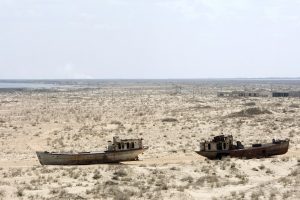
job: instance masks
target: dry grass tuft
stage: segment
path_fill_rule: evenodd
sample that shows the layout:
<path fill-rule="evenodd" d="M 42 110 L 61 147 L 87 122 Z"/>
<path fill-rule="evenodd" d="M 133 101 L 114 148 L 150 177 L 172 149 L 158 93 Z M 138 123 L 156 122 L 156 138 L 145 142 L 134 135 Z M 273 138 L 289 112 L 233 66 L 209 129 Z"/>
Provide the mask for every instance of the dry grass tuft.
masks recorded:
<path fill-rule="evenodd" d="M 257 191 L 252 192 L 251 197 L 250 195 L 251 199 L 252 200 L 258 200 L 261 198 L 259 197 L 264 197 L 264 192 L 261 190 Z"/>
<path fill-rule="evenodd" d="M 5 197 L 5 191 L 1 189 L 0 192 L 0 199 L 4 197 Z"/>
<path fill-rule="evenodd" d="M 257 108 L 258 107 L 252 107 L 254 108 L 250 108 L 242 110 L 241 111 L 232 113 L 227 116 L 231 117 L 252 117 L 256 115 L 268 114 L 272 114 L 273 113 L 269 111 L 269 110 Z"/>
<path fill-rule="evenodd" d="M 246 106 L 255 106 L 257 104 L 254 102 L 249 102 L 244 104 Z"/>
<path fill-rule="evenodd" d="M 295 108 L 300 108 L 300 105 L 298 104 L 292 104 L 288 107 Z"/>
<path fill-rule="evenodd" d="M 93 179 L 97 180 L 101 178 L 101 174 L 100 174 L 99 170 L 95 170 L 94 172 Z"/>
<path fill-rule="evenodd" d="M 17 189 L 16 193 L 17 197 L 23 197 L 24 195 L 24 189 L 22 188 L 17 188 Z"/>

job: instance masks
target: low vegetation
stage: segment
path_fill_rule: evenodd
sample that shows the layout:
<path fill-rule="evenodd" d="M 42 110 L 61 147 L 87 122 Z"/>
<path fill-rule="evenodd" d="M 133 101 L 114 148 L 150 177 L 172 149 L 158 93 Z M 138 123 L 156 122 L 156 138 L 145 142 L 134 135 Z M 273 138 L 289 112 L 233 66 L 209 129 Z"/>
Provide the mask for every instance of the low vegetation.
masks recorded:
<path fill-rule="evenodd" d="M 178 120 L 174 118 L 164 118 L 160 121 L 165 122 L 178 122 Z"/>
<path fill-rule="evenodd" d="M 256 115 L 268 114 L 272 114 L 273 113 L 268 110 L 264 109 L 263 109 L 256 107 L 252 107 L 254 108 L 250 108 L 242 110 L 238 112 L 231 113 L 229 116 L 230 117 L 252 117 Z"/>

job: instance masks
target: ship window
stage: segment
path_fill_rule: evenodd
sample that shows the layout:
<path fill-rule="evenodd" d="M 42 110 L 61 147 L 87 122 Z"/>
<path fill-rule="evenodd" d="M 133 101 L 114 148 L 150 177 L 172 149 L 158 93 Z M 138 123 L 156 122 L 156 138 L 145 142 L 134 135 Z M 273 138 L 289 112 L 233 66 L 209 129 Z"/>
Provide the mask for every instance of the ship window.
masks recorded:
<path fill-rule="evenodd" d="M 223 143 L 223 149 L 226 149 L 226 143 Z"/>
<path fill-rule="evenodd" d="M 212 149 L 211 148 L 211 144 L 208 144 L 208 150 Z"/>
<path fill-rule="evenodd" d="M 129 149 L 129 143 L 127 143 L 127 149 Z"/>
<path fill-rule="evenodd" d="M 131 143 L 131 148 L 134 148 L 134 142 Z"/>
<path fill-rule="evenodd" d="M 121 145 L 122 144 L 118 143 L 118 149 L 121 149 Z"/>

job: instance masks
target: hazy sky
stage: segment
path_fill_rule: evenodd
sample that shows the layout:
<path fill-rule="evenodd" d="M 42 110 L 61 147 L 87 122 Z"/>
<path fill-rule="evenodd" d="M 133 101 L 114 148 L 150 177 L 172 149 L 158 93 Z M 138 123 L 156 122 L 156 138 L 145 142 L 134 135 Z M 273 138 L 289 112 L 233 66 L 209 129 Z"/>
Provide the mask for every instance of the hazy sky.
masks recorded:
<path fill-rule="evenodd" d="M 300 0 L 147 0 L 16 0 L 0 0 L 0 79 L 7 78 L 180 78 L 237 77 L 300 77 Z"/>

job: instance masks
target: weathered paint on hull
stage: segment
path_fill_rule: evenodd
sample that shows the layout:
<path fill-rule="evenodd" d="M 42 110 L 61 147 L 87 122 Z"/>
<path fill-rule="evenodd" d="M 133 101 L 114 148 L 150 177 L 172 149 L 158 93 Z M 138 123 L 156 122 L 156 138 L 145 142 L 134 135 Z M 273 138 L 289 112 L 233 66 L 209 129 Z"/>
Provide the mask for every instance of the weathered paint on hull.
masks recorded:
<path fill-rule="evenodd" d="M 133 149 L 135 150 L 130 150 L 115 152 L 90 152 L 84 153 L 86 152 L 80 153 L 58 153 L 40 152 L 36 152 L 40 163 L 42 164 L 40 165 L 84 165 L 93 164 L 112 163 L 116 163 L 124 161 L 130 161 L 137 160 L 139 154 L 143 153 L 145 149 Z"/>
<path fill-rule="evenodd" d="M 257 158 L 268 157 L 276 155 L 280 155 L 285 154 L 288 150 L 289 145 L 289 141 L 285 141 L 285 142 L 278 144 L 269 143 L 271 144 L 265 144 L 260 147 L 251 147 L 243 149 L 230 150 L 224 151 L 197 151 L 195 152 L 199 154 L 210 159 L 219 159 L 223 157 L 224 156 L 236 157 L 241 158 L 251 159 L 252 158 Z"/>

